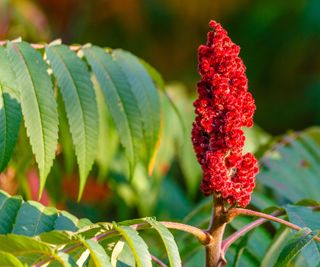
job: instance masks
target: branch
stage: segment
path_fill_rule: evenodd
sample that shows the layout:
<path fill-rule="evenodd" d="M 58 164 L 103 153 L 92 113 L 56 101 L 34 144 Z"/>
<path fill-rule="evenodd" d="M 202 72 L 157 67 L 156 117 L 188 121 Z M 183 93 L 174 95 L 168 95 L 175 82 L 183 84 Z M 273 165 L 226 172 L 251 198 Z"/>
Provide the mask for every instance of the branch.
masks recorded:
<path fill-rule="evenodd" d="M 266 214 L 264 213 L 251 210 L 242 208 L 237 208 L 232 211 L 236 214 L 235 216 L 241 215 L 250 216 L 254 216 L 266 219 L 266 220 L 270 220 L 284 225 L 297 231 L 299 231 L 302 229 L 301 227 L 297 225 L 282 219 L 277 217 L 275 217 L 272 215 Z M 314 238 L 315 241 L 320 242 L 320 237 L 316 236 Z"/>
<path fill-rule="evenodd" d="M 162 223 L 166 228 L 183 231 L 191 234 L 195 236 L 204 245 L 209 243 L 211 239 L 210 235 L 206 232 L 196 227 L 180 223 L 163 221 L 159 223 Z M 110 231 L 103 233 L 91 238 L 92 241 L 98 242 L 103 240 L 109 237 L 121 234 L 118 231 L 114 230 L 110 230 Z M 132 228 L 136 230 L 149 229 L 152 227 L 146 222 L 147 223 L 143 223 L 131 225 Z M 80 242 L 79 242 L 67 248 L 61 250 L 58 252 L 68 253 L 80 247 L 82 247 L 82 243 Z M 36 264 L 32 266 L 35 267 L 40 267 L 54 259 L 54 257 L 53 256 L 49 256 Z M 155 261 L 155 257 L 152 259 Z"/>
<path fill-rule="evenodd" d="M 39 44 L 31 43 L 30 45 L 35 49 L 42 49 L 47 48 L 45 47 L 49 44 Z M 81 49 L 83 47 L 80 45 L 69 45 L 69 48 L 74 51 L 77 51 Z M 7 44 L 9 42 L 7 41 L 0 41 L 0 46 L 3 46 Z"/>
<path fill-rule="evenodd" d="M 264 223 L 267 222 L 267 219 L 263 218 L 261 218 L 248 224 L 241 229 L 235 232 L 229 236 L 229 237 L 222 241 L 222 243 L 221 248 L 223 253 L 225 254 L 227 250 L 230 246 L 233 243 L 241 237 L 251 230 Z M 282 211 L 277 211 L 271 214 L 273 216 L 278 216 L 282 214 Z"/>
<path fill-rule="evenodd" d="M 151 256 L 152 259 L 158 266 L 163 267 L 169 267 L 159 259 L 156 257 L 152 255 Z"/>

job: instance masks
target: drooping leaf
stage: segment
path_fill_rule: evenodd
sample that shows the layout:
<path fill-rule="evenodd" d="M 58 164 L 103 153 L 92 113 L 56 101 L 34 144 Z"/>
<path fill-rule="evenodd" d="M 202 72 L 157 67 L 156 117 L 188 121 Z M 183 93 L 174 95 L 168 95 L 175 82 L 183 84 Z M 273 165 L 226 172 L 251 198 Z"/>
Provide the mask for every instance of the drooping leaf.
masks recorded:
<path fill-rule="evenodd" d="M 90 257 L 89 266 L 104 267 L 111 267 L 111 265 L 109 257 L 104 249 L 99 243 L 89 239 L 85 240 L 86 239 L 81 239 L 82 244 L 88 249 L 90 253 Z"/>
<path fill-rule="evenodd" d="M 275 266 L 278 267 L 285 267 L 289 265 L 289 264 L 300 251 L 311 242 L 316 233 L 311 231 L 309 228 L 303 228 L 290 239 L 287 244 L 283 249 L 279 256 L 279 257 Z"/>
<path fill-rule="evenodd" d="M 122 236 L 126 241 L 130 248 L 131 249 L 136 261 L 137 267 L 152 267 L 151 258 L 151 256 L 148 250 L 148 248 L 146 244 L 143 240 L 139 235 L 138 232 L 129 226 L 121 226 L 114 223 L 114 227 Z"/>
<path fill-rule="evenodd" d="M 142 121 L 137 100 L 121 68 L 111 55 L 101 48 L 95 46 L 93 47 L 87 47 L 83 49 L 84 54 L 96 77 L 104 94 L 106 102 L 108 106 L 119 134 L 120 140 L 122 144 L 125 148 L 130 167 L 130 172 L 132 175 L 136 162 L 138 161 L 140 150 L 142 143 Z"/>
<path fill-rule="evenodd" d="M 119 64 L 125 75 L 131 87 L 131 89 L 137 101 L 140 112 L 143 125 L 143 133 L 146 146 L 146 153 L 147 159 L 149 176 L 151 174 L 157 150 L 159 146 L 160 130 L 160 102 L 157 90 L 151 78 L 148 74 L 146 70 L 137 57 L 128 52 L 119 49 L 113 51 L 112 55 Z"/>
<path fill-rule="evenodd" d="M 4 170 L 8 163 L 10 159 L 17 140 L 17 138 L 21 122 L 21 109 L 18 100 L 17 86 L 16 86 L 14 74 L 10 66 L 9 59 L 5 50 L 1 45 L 0 47 L 0 60 L 1 64 L 0 73 L 0 172 Z"/>
<path fill-rule="evenodd" d="M 169 262 L 171 267 L 180 267 L 181 265 L 181 261 L 178 248 L 175 241 L 173 236 L 171 233 L 165 226 L 151 218 L 146 218 L 146 220 L 159 234 L 165 246 Z"/>
<path fill-rule="evenodd" d="M 55 154 L 55 150 L 57 145 L 58 133 L 58 116 L 56 102 L 54 98 L 52 82 L 47 72 L 47 65 L 43 60 L 40 53 L 34 49 L 28 44 L 24 42 L 18 43 L 14 43 L 10 42 L 7 47 L 12 67 L 15 73 L 20 95 L 21 106 L 25 124 L 32 148 L 34 154 L 37 162 L 40 174 L 40 189 L 39 193 L 41 196 L 47 176 L 51 168 Z"/>
<path fill-rule="evenodd" d="M 92 83 L 90 79 L 90 75 L 83 61 L 72 51 L 65 45 L 46 46 L 46 53 L 53 71 L 53 73 L 57 80 L 64 102 L 71 133 L 80 172 L 80 180 L 79 199 L 81 198 L 86 180 L 89 172 L 93 164 L 96 153 L 98 134 L 98 114 L 96 98 Z"/>

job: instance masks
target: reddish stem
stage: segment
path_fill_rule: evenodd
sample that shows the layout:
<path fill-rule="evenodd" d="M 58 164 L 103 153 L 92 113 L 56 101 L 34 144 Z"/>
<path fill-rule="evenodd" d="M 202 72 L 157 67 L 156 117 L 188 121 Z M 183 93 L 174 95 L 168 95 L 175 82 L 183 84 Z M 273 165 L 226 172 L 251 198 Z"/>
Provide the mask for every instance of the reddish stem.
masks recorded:
<path fill-rule="evenodd" d="M 225 254 L 227 250 L 230 246 L 233 243 L 245 234 L 251 230 L 264 223 L 267 222 L 267 219 L 263 218 L 259 218 L 261 219 L 256 220 L 245 226 L 241 229 L 235 232 L 227 238 L 226 239 L 222 241 L 221 249 L 224 254 Z M 283 213 L 281 211 L 277 211 L 270 215 L 274 216 L 278 216 Z"/>
<path fill-rule="evenodd" d="M 287 221 L 269 214 L 267 214 L 260 212 L 242 208 L 238 208 L 234 209 L 235 216 L 240 215 L 250 216 L 254 216 L 266 219 L 266 220 L 270 220 L 275 222 L 280 223 L 284 225 L 297 231 L 300 231 L 302 228 L 299 226 Z M 314 240 L 320 242 L 320 239 L 317 235 L 315 238 L 314 236 Z"/>

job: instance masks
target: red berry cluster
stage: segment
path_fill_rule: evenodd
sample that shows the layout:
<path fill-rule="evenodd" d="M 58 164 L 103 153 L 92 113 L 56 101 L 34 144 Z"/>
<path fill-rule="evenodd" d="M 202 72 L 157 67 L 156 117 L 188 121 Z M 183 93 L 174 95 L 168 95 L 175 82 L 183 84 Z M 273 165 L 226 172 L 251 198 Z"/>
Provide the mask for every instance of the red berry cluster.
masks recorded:
<path fill-rule="evenodd" d="M 235 204 L 243 207 L 249 204 L 251 194 L 255 185 L 255 177 L 258 171 L 257 161 L 251 153 L 242 154 L 245 138 L 242 126 L 251 127 L 253 124 L 253 116 L 255 109 L 254 99 L 248 91 L 248 82 L 245 73 L 245 65 L 239 57 L 240 47 L 233 43 L 222 26 L 214 21 L 208 24 L 214 29 L 208 33 L 207 44 L 198 48 L 199 70 L 202 79 L 197 85 L 199 97 L 194 103 L 196 116 L 192 131 L 192 140 L 197 157 L 204 173 L 201 188 L 205 195 L 217 193 L 230 204 Z"/>

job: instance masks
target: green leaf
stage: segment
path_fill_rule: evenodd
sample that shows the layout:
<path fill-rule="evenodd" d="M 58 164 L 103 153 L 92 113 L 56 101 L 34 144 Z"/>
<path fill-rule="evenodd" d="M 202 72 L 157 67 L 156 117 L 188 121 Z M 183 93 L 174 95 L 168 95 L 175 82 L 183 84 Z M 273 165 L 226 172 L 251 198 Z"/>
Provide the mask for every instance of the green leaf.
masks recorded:
<path fill-rule="evenodd" d="M 6 267 L 10 266 L 17 267 L 23 267 L 24 265 L 12 254 L 6 252 L 0 251 L 0 267 Z"/>
<path fill-rule="evenodd" d="M 261 262 L 261 267 L 265 267 L 274 266 L 276 263 L 280 253 L 286 244 L 288 240 L 289 236 L 292 232 L 289 228 L 282 226 L 277 232 L 268 249 L 265 253 L 265 254 Z"/>
<path fill-rule="evenodd" d="M 266 152 L 260 161 L 261 163 L 261 167 L 260 172 L 257 178 L 259 182 L 269 187 L 290 202 L 295 202 L 309 198 L 319 201 L 320 197 L 319 193 L 320 183 L 319 175 L 320 171 L 320 127 L 314 127 L 299 133 L 292 133 L 282 138 L 273 148 Z"/>
<path fill-rule="evenodd" d="M 53 229 L 57 215 L 56 209 L 48 207 L 45 207 L 39 203 L 34 201 L 29 201 L 23 203 L 17 215 L 14 227 L 12 233 L 29 236 L 37 235 L 43 232 L 49 231 Z"/>
<path fill-rule="evenodd" d="M 139 235 L 138 232 L 129 226 L 121 226 L 114 223 L 114 225 L 115 229 L 119 232 L 126 241 L 131 249 L 136 261 L 137 267 L 152 267 L 151 258 L 151 256 L 148 250 L 148 248 L 146 244 L 143 240 Z"/>
<path fill-rule="evenodd" d="M 297 256 L 300 251 L 306 246 L 310 243 L 315 235 L 315 232 L 313 232 L 308 228 L 304 228 L 301 230 L 292 237 L 287 244 L 282 250 L 275 266 L 278 267 L 282 267 L 288 266 L 288 264 L 292 261 L 295 256 Z"/>
<path fill-rule="evenodd" d="M 14 225 L 17 213 L 21 205 L 22 201 L 23 200 L 19 197 L 11 197 L 6 193 L 2 191 L 0 191 L 0 234 L 10 233 L 12 231 L 13 225 Z"/>
<path fill-rule="evenodd" d="M 285 206 L 288 215 L 289 221 L 302 227 L 307 227 L 314 231 L 320 231 L 320 212 L 315 210 L 311 207 L 298 206 L 290 205 Z M 303 249 L 302 254 L 307 264 L 312 267 L 320 264 L 320 244 L 312 240 L 309 246 Z"/>
<path fill-rule="evenodd" d="M 141 116 L 136 98 L 121 68 L 111 55 L 101 48 L 95 46 L 93 47 L 88 47 L 83 49 L 84 54 L 96 77 L 104 94 L 106 101 L 115 124 L 122 144 L 125 148 L 130 167 L 130 174 L 133 175 L 133 170 L 138 160 L 142 141 L 142 125 Z"/>
<path fill-rule="evenodd" d="M 0 172 L 5 169 L 10 159 L 17 140 L 19 130 L 21 122 L 21 110 L 20 105 L 18 102 L 18 98 L 16 93 L 17 89 L 15 82 L 14 75 L 10 67 L 10 63 L 5 50 L 1 45 L 0 47 L 0 60 L 1 64 L 0 73 Z"/>
<path fill-rule="evenodd" d="M 151 218 L 146 218 L 146 220 L 159 234 L 165 246 L 169 262 L 171 267 L 180 267 L 181 265 L 181 261 L 178 248 L 173 236 L 169 230 L 163 225 L 155 220 Z"/>
<path fill-rule="evenodd" d="M 92 83 L 90 79 L 90 75 L 84 62 L 72 51 L 65 45 L 46 46 L 46 53 L 53 71 L 53 73 L 57 80 L 64 102 L 73 142 L 80 172 L 80 180 L 79 199 L 81 199 L 88 174 L 92 167 L 96 153 L 98 136 L 98 114 L 96 98 Z"/>
<path fill-rule="evenodd" d="M 58 116 L 56 102 L 54 98 L 52 83 L 47 71 L 47 65 L 43 60 L 40 53 L 34 49 L 28 44 L 24 42 L 18 43 L 14 43 L 10 42 L 7 47 L 12 67 L 15 72 L 19 89 L 21 105 L 25 124 L 32 148 L 34 154 L 37 162 L 40 173 L 40 187 L 39 196 L 42 193 L 47 176 L 53 163 L 58 136 Z"/>
<path fill-rule="evenodd" d="M 89 239 L 85 240 L 86 239 L 80 239 L 82 243 L 90 252 L 91 258 L 89 262 L 89 266 L 104 267 L 111 267 L 111 265 L 109 257 L 102 246 L 97 242 Z"/>
<path fill-rule="evenodd" d="M 0 251 L 8 252 L 18 257 L 24 256 L 23 261 L 24 262 L 31 264 L 38 260 L 43 255 L 50 257 L 52 256 L 56 259 L 60 261 L 60 259 L 55 253 L 53 249 L 47 244 L 40 241 L 34 239 L 30 237 L 12 234 L 6 235 L 0 235 Z M 29 255 L 27 257 L 24 255 Z"/>
<path fill-rule="evenodd" d="M 143 131 L 144 139 L 146 144 L 148 168 L 149 175 L 151 175 L 157 150 L 159 146 L 160 130 L 160 102 L 157 90 L 151 78 L 148 74 L 146 70 L 137 57 L 128 52 L 119 49 L 113 51 L 112 55 L 119 64 L 125 75 L 131 87 L 131 89 L 137 100 L 143 125 Z"/>

